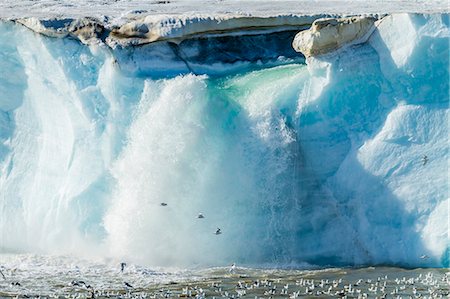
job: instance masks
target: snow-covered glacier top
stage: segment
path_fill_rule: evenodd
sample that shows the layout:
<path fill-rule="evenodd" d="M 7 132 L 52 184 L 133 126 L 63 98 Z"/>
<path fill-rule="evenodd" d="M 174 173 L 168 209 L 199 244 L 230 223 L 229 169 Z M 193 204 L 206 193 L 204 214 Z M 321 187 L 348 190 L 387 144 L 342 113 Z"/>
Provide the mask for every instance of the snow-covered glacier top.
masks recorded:
<path fill-rule="evenodd" d="M 321 14 L 325 13 L 336 14 L 388 13 L 407 12 L 415 12 L 428 13 L 449 11 L 448 0 L 404 0 L 392 1 L 380 0 L 374 1 L 350 0 L 261 0 L 206 0 L 202 1 L 188 0 L 109 0 L 82 0 L 78 1 L 62 0 L 43 0 L 39 1 L 29 0 L 5 0 L 0 2 L 0 18 L 38 17 L 42 18 L 55 17 L 93 17 L 106 16 L 116 18 L 132 13 L 151 14 L 177 14 L 187 15 L 195 13 L 215 15 L 220 14 L 250 15 L 257 16 L 271 16 L 281 14 Z"/>

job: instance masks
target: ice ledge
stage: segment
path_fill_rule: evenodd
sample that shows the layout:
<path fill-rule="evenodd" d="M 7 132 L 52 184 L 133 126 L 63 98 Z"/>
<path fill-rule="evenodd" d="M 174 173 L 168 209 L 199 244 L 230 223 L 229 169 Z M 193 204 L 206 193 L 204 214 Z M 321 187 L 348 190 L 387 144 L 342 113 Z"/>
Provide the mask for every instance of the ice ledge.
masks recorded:
<path fill-rule="evenodd" d="M 353 45 L 364 43 L 372 37 L 375 31 L 382 35 L 386 35 L 386 42 L 397 44 L 392 49 L 391 55 L 393 60 L 398 66 L 402 65 L 408 51 L 412 53 L 412 49 L 416 46 L 415 41 L 416 28 L 420 22 L 415 19 L 442 19 L 441 22 L 448 22 L 449 13 L 429 14 L 407 13 L 393 13 L 378 19 L 371 16 L 360 16 L 340 18 L 325 18 L 315 20 L 310 28 L 297 33 L 292 44 L 294 50 L 303 54 L 306 58 L 332 55 L 336 51 L 341 48 Z M 437 23 L 433 29 L 428 34 L 432 36 L 448 35 L 448 28 L 442 29 L 441 23 L 436 21 Z M 390 36 L 391 32 L 397 32 L 398 35 L 394 41 Z M 399 33 L 402 31 L 406 33 Z"/>
<path fill-rule="evenodd" d="M 115 24 L 94 18 L 64 19 L 41 19 L 34 17 L 17 19 L 13 21 L 27 27 L 38 33 L 52 37 L 63 37 L 70 36 L 86 44 L 104 43 L 113 48 L 118 47 L 137 46 L 149 43 L 168 40 L 177 43 L 192 36 L 213 35 L 253 34 L 262 32 L 266 33 L 291 29 L 300 30 L 310 25 L 316 19 L 331 15 L 318 14 L 320 15 L 283 15 L 263 17 L 253 17 L 237 15 L 218 15 L 212 16 L 208 15 L 180 16 L 158 15 L 151 15 L 129 19 L 124 24 Z"/>
<path fill-rule="evenodd" d="M 111 46 L 120 45 L 120 46 L 145 44 L 157 41 L 169 39 L 173 41 L 181 40 L 193 36 L 208 34 L 224 34 L 229 35 L 237 32 L 241 35 L 247 32 L 280 30 L 288 28 L 293 28 L 300 29 L 310 25 L 314 20 L 321 17 L 321 15 L 283 15 L 268 17 L 252 17 L 228 15 L 204 16 L 179 16 L 173 17 L 151 15 L 140 19 L 129 22 L 118 28 L 113 29 L 106 40 L 107 44 Z"/>
<path fill-rule="evenodd" d="M 327 18 L 315 20 L 310 29 L 299 32 L 295 37 L 293 43 L 293 49 L 303 54 L 307 57 L 322 55 L 336 50 L 345 45 L 352 43 L 364 42 L 373 30 L 376 18 L 369 16 L 357 16 L 359 17 L 337 18 Z"/>
<path fill-rule="evenodd" d="M 90 44 L 101 43 L 108 31 L 99 21 L 93 18 L 70 19 L 53 19 L 45 20 L 32 17 L 33 18 L 27 18 L 15 20 L 15 22 L 23 25 L 36 32 L 46 36 L 63 38 L 69 36 L 79 40 L 85 44 Z"/>
<path fill-rule="evenodd" d="M 346 45 L 361 43 L 365 42 L 380 21 L 376 21 L 385 15 L 370 14 L 354 16 L 317 14 L 313 15 L 301 15 L 247 16 L 232 14 L 224 14 L 222 15 L 161 15 L 129 16 L 122 22 L 94 18 L 95 17 L 41 19 L 34 17 L 12 20 L 29 28 L 38 33 L 53 37 L 65 37 L 69 36 L 78 40 L 85 44 L 105 44 L 112 48 L 125 48 L 160 42 L 168 42 L 172 45 L 178 45 L 185 40 L 221 36 L 232 36 L 261 35 L 284 31 L 299 31 L 292 43 L 293 48 L 307 57 L 318 56 L 332 52 Z"/>

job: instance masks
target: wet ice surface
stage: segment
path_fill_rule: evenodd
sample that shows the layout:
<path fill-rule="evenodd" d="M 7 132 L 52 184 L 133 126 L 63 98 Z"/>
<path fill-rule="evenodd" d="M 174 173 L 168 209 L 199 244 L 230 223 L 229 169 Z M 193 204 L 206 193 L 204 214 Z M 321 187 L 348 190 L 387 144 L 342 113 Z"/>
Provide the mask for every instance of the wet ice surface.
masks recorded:
<path fill-rule="evenodd" d="M 0 268 L 5 278 L 0 275 L 0 298 L 16 297 L 23 298 L 33 297 L 64 298 L 177 298 L 181 297 L 204 298 L 286 298 L 309 297 L 325 298 L 329 297 L 368 298 L 420 298 L 437 298 L 448 297 L 450 292 L 450 272 L 446 269 L 433 268 L 423 269 L 408 269 L 381 267 L 373 267 L 356 269 L 342 268 L 315 270 L 297 270 L 261 269 L 238 267 L 227 267 L 198 270 L 155 269 L 126 264 L 122 273 L 120 263 L 116 261 L 93 262 L 67 257 L 59 257 L 28 255 L 0 255 Z"/>
<path fill-rule="evenodd" d="M 247 14 L 263 16 L 282 14 L 322 14 L 326 13 L 347 14 L 382 13 L 405 12 L 443 12 L 448 11 L 448 1 L 440 0 L 403 0 L 393 1 L 379 0 L 375 1 L 349 0 L 270 0 L 245 0 L 206 0 L 202 1 L 186 0 L 154 0 L 150 1 L 142 0 L 81 0 L 77 1 L 65 0 L 1 0 L 0 5 L 0 18 L 40 17 L 44 18 L 55 17 L 73 17 L 100 16 L 119 17 L 130 12 L 144 15 L 151 14 L 207 14 L 211 15 L 224 14 Z"/>

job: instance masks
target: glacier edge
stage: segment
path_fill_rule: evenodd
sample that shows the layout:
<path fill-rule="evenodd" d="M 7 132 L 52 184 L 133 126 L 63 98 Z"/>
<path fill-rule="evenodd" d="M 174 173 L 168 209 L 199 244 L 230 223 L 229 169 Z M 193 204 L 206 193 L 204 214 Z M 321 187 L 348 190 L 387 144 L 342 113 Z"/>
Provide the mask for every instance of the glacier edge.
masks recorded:
<path fill-rule="evenodd" d="M 449 266 L 448 132 L 449 32 L 449 14 L 393 14 L 380 20 L 365 43 L 347 46 L 326 55 L 307 58 L 307 66 L 303 65 L 303 58 L 271 63 L 257 69 L 236 67 L 237 72 L 226 77 L 213 71 L 220 66 L 205 60 L 194 76 L 187 68 L 155 78 L 151 61 L 142 69 L 126 68 L 130 54 L 144 64 L 150 52 L 113 52 L 100 45 L 85 46 L 71 39 L 48 39 L 12 24 L 0 23 L 1 68 L 10 72 L 0 75 L 0 215 L 0 243 L 2 248 L 59 253 L 104 254 L 154 265 L 224 265 L 234 261 L 246 264 L 307 262 L 322 265 L 357 265 L 390 264 L 409 266 Z M 199 210 L 207 216 L 204 227 L 193 218 Z M 225 232 L 220 240 L 210 233 L 219 225 Z M 284 42 L 274 37 L 262 40 L 267 44 Z M 161 201 L 169 201 L 169 208 L 161 211 Z M 268 57 L 275 57 L 276 46 Z M 431 258 L 419 259 L 424 253 Z"/>

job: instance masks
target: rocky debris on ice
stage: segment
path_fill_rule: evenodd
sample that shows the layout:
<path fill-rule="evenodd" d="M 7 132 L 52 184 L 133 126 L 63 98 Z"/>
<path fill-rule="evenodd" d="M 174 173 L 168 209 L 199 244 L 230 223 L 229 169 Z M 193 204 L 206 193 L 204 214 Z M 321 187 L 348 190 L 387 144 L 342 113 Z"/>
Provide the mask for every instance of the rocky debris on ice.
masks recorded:
<path fill-rule="evenodd" d="M 354 16 L 356 17 L 336 18 L 328 18 L 318 19 L 314 21 L 310 29 L 299 32 L 295 37 L 293 42 L 293 46 L 296 51 L 302 53 L 307 57 L 316 56 L 328 53 L 340 48 L 344 45 L 352 43 L 353 44 L 365 41 L 374 28 L 374 24 L 377 19 L 371 16 Z"/>

